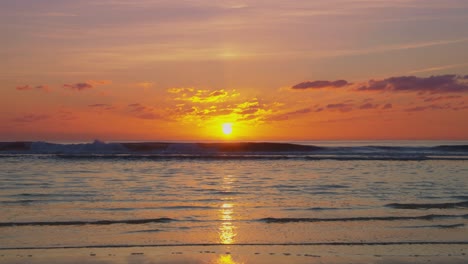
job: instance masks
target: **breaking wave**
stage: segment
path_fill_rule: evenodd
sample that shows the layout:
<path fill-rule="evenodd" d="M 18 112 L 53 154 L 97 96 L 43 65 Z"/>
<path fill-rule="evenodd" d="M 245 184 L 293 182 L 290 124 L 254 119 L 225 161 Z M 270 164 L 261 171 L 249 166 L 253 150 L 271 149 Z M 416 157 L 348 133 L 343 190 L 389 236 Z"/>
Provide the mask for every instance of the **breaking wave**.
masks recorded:
<path fill-rule="evenodd" d="M 28 154 L 42 154 L 53 155 L 63 158 L 137 159 L 242 159 L 294 159 L 317 160 L 329 159 L 338 160 L 416 160 L 468 160 L 468 145 L 412 146 L 321 146 L 291 143 L 269 142 L 234 142 L 212 143 L 180 143 L 158 142 L 122 143 L 107 143 L 97 140 L 91 143 L 73 144 L 63 144 L 43 142 L 0 142 L 0 157 L 11 157 L 11 155 Z"/>
<path fill-rule="evenodd" d="M 387 204 L 386 207 L 388 207 L 398 209 L 445 209 L 464 208 L 468 208 L 468 201 L 462 201 L 464 202 L 448 203 L 410 203 L 406 204 L 398 203 Z"/>

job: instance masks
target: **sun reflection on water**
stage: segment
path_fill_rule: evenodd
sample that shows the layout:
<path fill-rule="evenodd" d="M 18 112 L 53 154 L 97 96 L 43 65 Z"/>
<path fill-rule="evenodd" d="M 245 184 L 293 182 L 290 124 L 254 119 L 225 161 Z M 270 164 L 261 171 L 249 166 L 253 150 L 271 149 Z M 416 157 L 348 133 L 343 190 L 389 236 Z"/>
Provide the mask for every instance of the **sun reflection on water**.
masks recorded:
<path fill-rule="evenodd" d="M 232 203 L 231 198 L 227 198 L 221 206 L 219 210 L 219 218 L 221 221 L 219 228 L 219 239 L 221 244 L 229 245 L 234 243 L 235 241 L 236 234 L 235 230 L 236 228 L 233 223 L 234 217 L 234 203 Z M 232 187 L 233 180 L 231 176 L 227 176 L 223 177 L 223 187 L 224 191 L 230 191 Z"/>
<path fill-rule="evenodd" d="M 225 203 L 221 206 L 220 213 L 220 219 L 222 220 L 221 224 L 219 228 L 219 234 L 220 242 L 223 244 L 228 244 L 226 245 L 232 244 L 234 243 L 236 234 L 235 231 L 235 227 L 233 224 L 233 204 L 229 203 Z"/>
<path fill-rule="evenodd" d="M 240 262 L 237 262 L 233 260 L 231 255 L 220 255 L 218 259 L 216 260 L 216 264 L 244 264 Z"/>

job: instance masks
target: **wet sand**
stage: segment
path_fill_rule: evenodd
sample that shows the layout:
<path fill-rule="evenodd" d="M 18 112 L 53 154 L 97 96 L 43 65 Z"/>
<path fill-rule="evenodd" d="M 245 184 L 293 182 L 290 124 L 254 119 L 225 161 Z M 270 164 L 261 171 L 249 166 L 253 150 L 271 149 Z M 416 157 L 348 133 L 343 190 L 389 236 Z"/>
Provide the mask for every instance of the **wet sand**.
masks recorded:
<path fill-rule="evenodd" d="M 468 248 L 464 245 L 425 245 L 345 246 L 237 246 L 219 245 L 221 246 L 191 246 L 149 247 L 101 248 L 55 249 L 38 249 L 0 250 L 0 263 L 9 264 L 15 263 L 20 264 L 24 263 L 33 264 L 59 263 L 70 264 L 74 263 L 89 264 L 119 264 L 123 263 L 132 264 L 182 264 L 186 263 L 223 264 L 246 264 L 253 263 L 257 264 L 278 263 L 332 263 L 336 264 L 353 263 L 399 264 L 408 263 L 426 263 L 455 264 L 468 263 Z"/>

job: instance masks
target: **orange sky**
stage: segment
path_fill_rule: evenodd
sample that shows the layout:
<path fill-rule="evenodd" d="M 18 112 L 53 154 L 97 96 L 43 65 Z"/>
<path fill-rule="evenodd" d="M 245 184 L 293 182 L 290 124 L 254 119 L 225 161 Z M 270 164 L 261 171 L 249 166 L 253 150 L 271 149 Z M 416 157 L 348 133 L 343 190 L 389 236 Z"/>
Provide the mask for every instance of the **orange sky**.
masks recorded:
<path fill-rule="evenodd" d="M 316 1 L 195 1 L 104 0 L 98 1 L 19 0 L 0 3 L 0 31 L 3 40 L 0 44 L 0 99 L 0 140 L 86 141 L 95 139 L 108 140 L 310 140 L 333 139 L 468 139 L 468 29 L 468 2 L 425 0 L 373 1 L 342 0 Z M 233 123 L 233 135 L 222 135 L 222 123 Z"/>

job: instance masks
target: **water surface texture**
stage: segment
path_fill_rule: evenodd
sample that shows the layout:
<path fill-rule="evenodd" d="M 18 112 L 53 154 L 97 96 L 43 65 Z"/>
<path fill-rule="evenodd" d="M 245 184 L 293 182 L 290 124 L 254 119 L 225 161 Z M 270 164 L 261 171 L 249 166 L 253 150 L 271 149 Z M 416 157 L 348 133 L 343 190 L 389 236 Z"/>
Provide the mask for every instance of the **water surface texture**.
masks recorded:
<path fill-rule="evenodd" d="M 237 144 L 151 143 L 127 144 L 95 142 L 91 144 L 67 145 L 28 142 L 14 145 L 3 143 L 0 158 L 0 244 L 2 249 L 83 247 L 100 246 L 104 247 L 190 245 L 390 245 L 410 244 L 431 245 L 468 244 L 468 148 L 459 142 L 429 143 L 420 144 L 379 142 L 316 143 L 303 142 L 299 145 L 252 143 Z"/>

